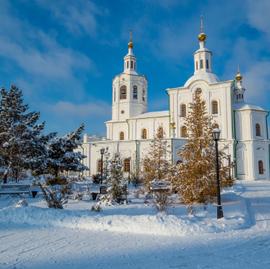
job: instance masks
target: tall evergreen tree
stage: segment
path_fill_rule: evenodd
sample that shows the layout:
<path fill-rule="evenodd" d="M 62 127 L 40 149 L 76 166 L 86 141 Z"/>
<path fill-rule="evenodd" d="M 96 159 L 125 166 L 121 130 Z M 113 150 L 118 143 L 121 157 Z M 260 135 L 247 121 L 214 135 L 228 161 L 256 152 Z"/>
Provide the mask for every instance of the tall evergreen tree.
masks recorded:
<path fill-rule="evenodd" d="M 40 115 L 38 112 L 28 112 L 28 105 L 24 104 L 22 91 L 17 88 L 16 86 L 12 85 L 9 91 L 3 88 L 0 93 L 0 146 L 0 156 L 1 164 L 4 168 L 4 181 L 7 181 L 8 174 L 13 176 L 17 179 L 21 170 L 37 167 L 44 163 L 44 155 L 46 151 L 46 142 L 49 138 L 49 136 L 43 136 L 42 132 L 44 128 L 44 123 L 39 124 L 38 122 Z"/>
<path fill-rule="evenodd" d="M 191 204 L 196 202 L 203 203 L 207 202 L 216 197 L 216 188 L 215 151 L 214 142 L 212 136 L 213 126 L 210 118 L 207 113 L 205 102 L 203 101 L 199 92 L 196 92 L 194 98 L 193 103 L 190 104 L 190 109 L 185 122 L 185 126 L 187 127 L 187 142 L 179 153 L 181 163 L 177 165 L 176 174 L 174 178 L 174 189 L 177 190 L 180 195 L 182 201 L 186 204 Z M 229 186 L 233 183 L 231 179 L 229 179 L 229 168 L 224 162 L 220 162 L 220 178 L 222 187 Z M 221 151 L 219 153 L 221 161 L 225 157 L 225 153 Z"/>
<path fill-rule="evenodd" d="M 169 152 L 167 142 L 162 138 L 164 137 L 163 130 L 162 128 L 159 128 L 155 137 L 151 142 L 150 144 L 150 148 L 148 153 L 143 160 L 143 181 L 146 191 L 148 192 L 150 191 L 151 183 L 154 180 L 160 181 L 162 180 L 166 180 L 168 176 L 170 171 L 171 165 L 168 159 L 168 156 Z"/>

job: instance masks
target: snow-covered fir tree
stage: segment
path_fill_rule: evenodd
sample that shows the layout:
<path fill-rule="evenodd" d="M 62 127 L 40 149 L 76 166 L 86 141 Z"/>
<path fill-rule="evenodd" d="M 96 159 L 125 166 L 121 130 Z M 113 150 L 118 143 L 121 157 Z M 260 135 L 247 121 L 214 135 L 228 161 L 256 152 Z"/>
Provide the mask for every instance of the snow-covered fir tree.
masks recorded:
<path fill-rule="evenodd" d="M 176 166 L 174 181 L 174 188 L 180 195 L 182 201 L 186 204 L 191 204 L 196 202 L 203 203 L 213 200 L 216 196 L 216 162 L 214 142 L 212 136 L 213 126 L 212 119 L 208 116 L 205 103 L 202 99 L 200 93 L 196 91 L 193 102 L 190 105 L 190 109 L 185 121 L 185 125 L 187 128 L 187 142 L 178 154 L 182 162 Z M 220 172 L 221 186 L 224 187 L 232 185 L 233 181 L 229 177 L 229 171 L 230 167 L 221 161 L 220 165 Z M 219 154 L 221 160 L 226 157 L 224 152 L 220 151 Z"/>
<path fill-rule="evenodd" d="M 70 171 L 81 172 L 88 169 L 85 165 L 83 165 L 81 161 L 86 157 L 80 152 L 75 150 L 80 147 L 82 142 L 81 137 L 82 133 L 84 129 L 84 125 L 81 125 L 78 129 L 64 136 L 60 137 L 56 136 L 51 139 L 48 144 L 48 156 L 46 168 L 46 172 L 55 176 L 58 177 L 61 173 Z"/>
<path fill-rule="evenodd" d="M 22 91 L 15 86 L 13 84 L 10 89 L 11 90 L 1 89 L 0 96 L 0 154 L 1 165 L 4 167 L 4 181 L 6 181 L 8 176 L 14 176 L 17 180 L 19 173 L 26 169 L 33 169 L 44 166 L 46 155 L 46 144 L 52 135 L 46 136 L 42 134 L 45 124 L 43 123 L 39 124 L 38 121 L 41 115 L 37 112 L 28 112 L 28 105 L 24 104 Z"/>
<path fill-rule="evenodd" d="M 114 202 L 118 203 L 122 202 L 127 195 L 127 182 L 125 178 L 124 180 L 123 173 L 123 168 L 122 161 L 119 154 L 116 154 L 113 159 L 109 162 L 108 166 L 108 170 L 107 185 L 108 186 L 107 191 L 107 198 L 110 202 Z"/>

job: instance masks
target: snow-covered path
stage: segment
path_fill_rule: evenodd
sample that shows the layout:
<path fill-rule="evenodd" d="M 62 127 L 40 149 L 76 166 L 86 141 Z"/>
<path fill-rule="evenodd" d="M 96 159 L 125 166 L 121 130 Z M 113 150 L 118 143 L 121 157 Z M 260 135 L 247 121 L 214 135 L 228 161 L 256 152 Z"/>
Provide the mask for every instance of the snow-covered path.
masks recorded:
<path fill-rule="evenodd" d="M 11 227 L 1 226 L 0 231 L 0 268 L 20 269 L 25 268 L 59 268 L 63 269 L 80 268 L 125 268 L 129 269 L 142 268 L 228 268 L 270 268 L 270 183 L 257 182 L 255 183 L 245 183 L 241 189 L 242 196 L 246 198 L 248 211 L 251 218 L 251 224 L 249 228 L 225 232 L 187 235 L 180 237 L 149 235 L 144 235 L 125 233 L 89 231 L 90 230 L 44 227 L 36 227 L 24 226 L 19 228 L 15 224 Z"/>

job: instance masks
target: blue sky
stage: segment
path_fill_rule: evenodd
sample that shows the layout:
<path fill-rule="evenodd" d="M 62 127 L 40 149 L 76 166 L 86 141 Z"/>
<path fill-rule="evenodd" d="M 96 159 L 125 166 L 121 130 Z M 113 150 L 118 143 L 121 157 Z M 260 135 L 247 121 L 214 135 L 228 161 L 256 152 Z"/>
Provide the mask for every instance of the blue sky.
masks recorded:
<path fill-rule="evenodd" d="M 244 84 L 247 89 L 246 94 L 247 102 L 260 105 L 270 111 L 270 22 L 269 18 L 270 4 L 269 0 L 251 1 L 235 0 L 231 1 L 159 0 L 116 0 L 112 1 L 108 0 L 91 1 L 85 0 L 0 0 L 0 23 L 0 80 L 2 86 L 7 87 L 14 83 L 23 90 L 25 98 L 31 109 L 40 111 L 42 120 L 46 121 L 47 131 L 56 131 L 64 133 L 74 129 L 84 122 L 88 133 L 95 134 L 105 134 L 105 127 L 103 122 L 111 117 L 111 83 L 114 76 L 122 71 L 123 58 L 127 51 L 127 44 L 129 36 L 129 29 L 133 29 L 134 49 L 137 58 L 138 72 L 147 75 L 149 86 L 149 110 L 167 109 L 167 96 L 164 90 L 169 87 L 182 86 L 193 72 L 193 53 L 198 47 L 197 36 L 199 29 L 199 17 L 204 14 L 205 30 L 208 36 L 207 47 L 213 51 L 214 59 L 214 71 L 220 79 L 232 79 L 236 72 L 238 63 L 244 76 Z"/>

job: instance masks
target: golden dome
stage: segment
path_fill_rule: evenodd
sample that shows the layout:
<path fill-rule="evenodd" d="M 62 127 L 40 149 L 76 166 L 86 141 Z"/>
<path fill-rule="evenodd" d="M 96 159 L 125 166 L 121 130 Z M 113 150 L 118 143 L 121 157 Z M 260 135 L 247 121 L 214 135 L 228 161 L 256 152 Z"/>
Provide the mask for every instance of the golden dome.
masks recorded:
<path fill-rule="evenodd" d="M 206 40 L 206 36 L 207 37 L 205 33 L 200 33 L 198 36 L 198 40 L 202 42 Z"/>
<path fill-rule="evenodd" d="M 242 76 L 240 72 L 238 71 L 235 77 L 235 78 L 237 81 L 241 81 L 242 80 Z"/>
<path fill-rule="evenodd" d="M 128 48 L 132 48 L 131 49 L 133 48 L 133 42 L 131 40 L 128 44 Z"/>

